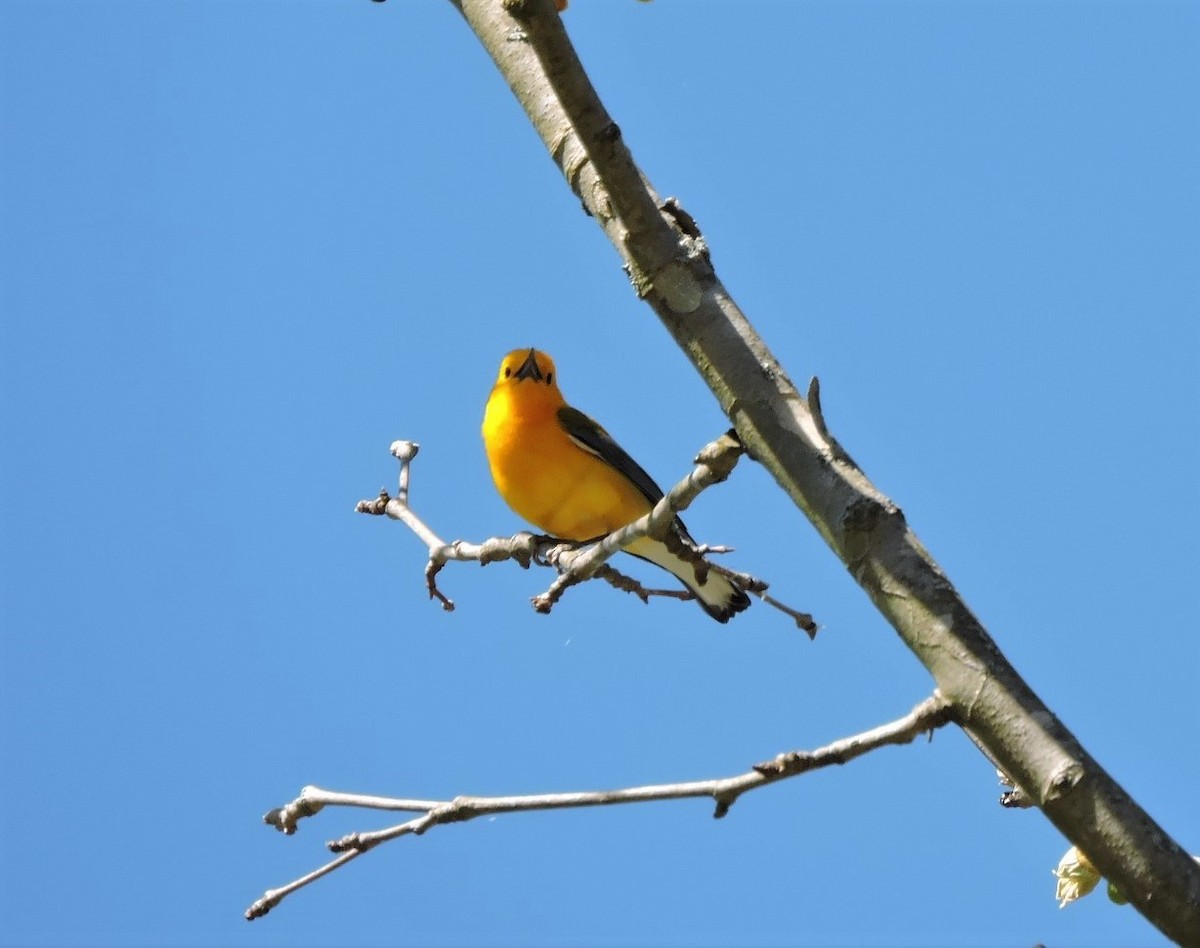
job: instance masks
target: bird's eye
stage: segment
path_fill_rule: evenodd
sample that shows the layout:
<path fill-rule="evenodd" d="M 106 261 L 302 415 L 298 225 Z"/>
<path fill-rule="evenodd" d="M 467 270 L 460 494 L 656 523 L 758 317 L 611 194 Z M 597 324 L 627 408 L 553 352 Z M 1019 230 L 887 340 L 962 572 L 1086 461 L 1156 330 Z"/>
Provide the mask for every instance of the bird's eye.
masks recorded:
<path fill-rule="evenodd" d="M 504 374 L 505 378 L 511 377 L 512 371 L 511 367 L 506 366 L 504 370 Z"/>
<path fill-rule="evenodd" d="M 546 377 L 546 380 L 547 384 L 551 384 L 552 382 L 553 373 L 548 373 Z"/>

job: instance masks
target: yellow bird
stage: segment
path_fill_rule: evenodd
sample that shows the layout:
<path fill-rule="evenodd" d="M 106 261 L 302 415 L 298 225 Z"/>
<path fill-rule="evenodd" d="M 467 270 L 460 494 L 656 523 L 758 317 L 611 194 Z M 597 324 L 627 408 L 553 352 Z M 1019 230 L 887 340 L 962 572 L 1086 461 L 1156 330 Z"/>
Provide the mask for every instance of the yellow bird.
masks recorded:
<path fill-rule="evenodd" d="M 512 351 L 504 358 L 486 407 L 482 431 L 492 476 L 500 495 L 516 513 L 551 536 L 571 541 L 589 541 L 605 536 L 649 512 L 664 494 L 650 476 L 591 418 L 567 404 L 556 382 L 554 361 L 548 355 L 531 348 Z M 710 616 L 723 623 L 751 604 L 745 592 L 713 569 L 700 581 L 696 565 L 671 550 L 665 542 L 646 537 L 630 543 L 623 550 L 668 570 L 683 582 Z M 677 516 L 672 527 L 676 539 L 692 547 L 696 545 Z"/>

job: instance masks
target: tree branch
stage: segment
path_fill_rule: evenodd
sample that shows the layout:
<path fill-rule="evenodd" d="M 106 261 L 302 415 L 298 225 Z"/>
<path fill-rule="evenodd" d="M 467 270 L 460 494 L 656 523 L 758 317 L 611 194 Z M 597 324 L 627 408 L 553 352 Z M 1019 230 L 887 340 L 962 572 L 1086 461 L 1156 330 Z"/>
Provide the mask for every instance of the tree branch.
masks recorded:
<path fill-rule="evenodd" d="M 824 767 L 843 764 L 887 745 L 905 744 L 950 722 L 952 709 L 936 691 L 903 718 L 811 751 L 789 752 L 732 777 L 612 790 L 491 797 L 460 796 L 448 801 L 402 799 L 341 793 L 307 785 L 295 801 L 265 814 L 264 821 L 287 835 L 295 834 L 299 820 L 315 815 L 327 806 L 344 806 L 421 813 L 417 818 L 374 832 L 350 834 L 326 845 L 339 856 L 325 865 L 277 889 L 269 890 L 244 912 L 249 921 L 266 914 L 285 897 L 387 841 L 409 835 L 419 836 L 434 826 L 468 820 L 484 815 L 554 809 L 580 808 L 701 797 L 711 798 L 715 803 L 714 818 L 722 818 L 742 795 L 757 788 Z"/>
<path fill-rule="evenodd" d="M 633 593 L 645 603 L 652 597 L 694 599 L 691 591 L 648 589 L 605 562 L 626 545 L 646 535 L 661 537 L 667 532 L 674 517 L 689 506 L 703 490 L 728 478 L 743 450 L 734 434 L 728 432 L 704 447 L 695 458 L 695 468 L 673 488 L 645 516 L 595 542 L 583 544 L 522 532 L 508 538 L 491 538 L 478 545 L 458 540 L 446 544 L 412 509 L 408 502 L 410 467 L 420 448 L 412 441 L 394 441 L 389 450 L 400 463 L 396 498 L 383 491 L 371 500 L 358 501 L 355 511 L 402 521 L 429 548 L 429 558 L 425 572 L 428 594 L 450 612 L 455 604 L 437 587 L 436 576 L 448 561 L 477 561 L 482 565 L 512 559 L 526 569 L 532 564 L 554 566 L 560 574 L 546 591 L 531 599 L 536 612 L 549 613 L 569 587 L 590 579 L 603 579 L 621 591 Z M 758 596 L 764 602 L 788 616 L 813 639 L 818 628 L 811 615 L 795 610 L 765 594 L 769 584 L 752 576 L 705 561 L 705 567 L 722 573 L 739 587 Z M 729 551 L 724 547 L 702 547 L 684 552 L 699 558 L 705 554 Z"/>
<path fill-rule="evenodd" d="M 1200 867 L 1100 766 L 1015 671 L 905 520 L 903 512 L 875 486 L 831 437 L 820 413 L 815 415 L 715 274 L 700 229 L 676 202 L 662 202 L 638 171 L 617 127 L 594 91 L 549 0 L 452 0 L 497 64 L 568 183 L 615 246 L 639 296 L 645 298 L 706 381 L 751 455 L 766 467 L 933 676 L 963 726 L 1047 816 L 1167 938 L 1200 945 Z"/>

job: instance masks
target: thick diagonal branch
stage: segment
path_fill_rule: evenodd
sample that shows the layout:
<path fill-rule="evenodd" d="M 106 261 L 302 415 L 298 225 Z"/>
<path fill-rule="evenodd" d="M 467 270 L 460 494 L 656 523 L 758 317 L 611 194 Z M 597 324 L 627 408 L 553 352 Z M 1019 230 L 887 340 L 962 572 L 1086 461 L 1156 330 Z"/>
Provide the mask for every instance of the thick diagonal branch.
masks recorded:
<path fill-rule="evenodd" d="M 901 509 L 875 487 L 828 433 L 716 276 L 696 222 L 675 202 L 662 202 L 637 169 L 619 129 L 598 98 L 549 0 L 453 0 L 498 66 L 571 188 L 613 243 L 635 285 L 705 379 L 751 455 L 767 468 L 930 672 L 962 722 L 996 762 L 1163 934 L 1182 943 L 1200 944 L 1200 868 L 1099 765 L 1015 671 L 907 523 Z"/>

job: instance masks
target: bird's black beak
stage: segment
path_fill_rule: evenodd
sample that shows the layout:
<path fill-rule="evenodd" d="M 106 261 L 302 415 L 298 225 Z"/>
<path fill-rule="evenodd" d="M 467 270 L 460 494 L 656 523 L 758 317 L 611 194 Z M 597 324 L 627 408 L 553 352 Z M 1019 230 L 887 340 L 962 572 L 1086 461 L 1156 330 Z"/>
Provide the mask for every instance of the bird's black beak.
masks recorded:
<path fill-rule="evenodd" d="M 515 373 L 515 377 L 520 380 L 528 379 L 535 381 L 542 381 L 544 377 L 537 363 L 536 354 L 536 350 L 531 348 L 527 357 Z"/>

